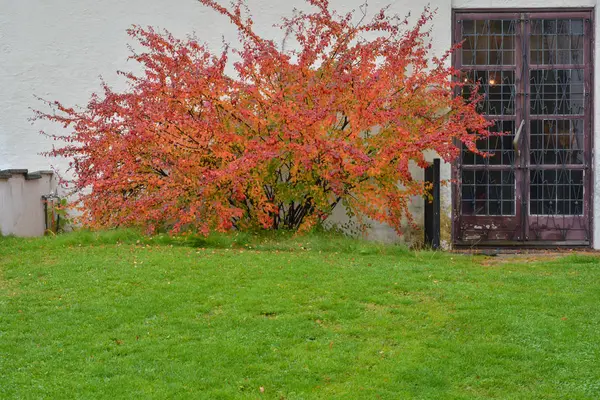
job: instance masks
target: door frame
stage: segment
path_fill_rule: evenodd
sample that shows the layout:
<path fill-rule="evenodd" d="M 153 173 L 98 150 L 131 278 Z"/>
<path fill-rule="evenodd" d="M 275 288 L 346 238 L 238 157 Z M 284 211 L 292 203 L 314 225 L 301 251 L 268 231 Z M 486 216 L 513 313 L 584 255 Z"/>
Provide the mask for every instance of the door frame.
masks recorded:
<path fill-rule="evenodd" d="M 594 8 L 590 7 L 555 7 L 553 8 L 464 8 L 452 9 L 451 31 L 452 45 L 456 45 L 459 38 L 457 34 L 459 17 L 471 14 L 486 15 L 492 20 L 496 16 L 515 16 L 520 19 L 520 14 L 534 14 L 534 18 L 561 18 L 556 15 L 561 14 L 568 18 L 583 18 L 584 22 L 589 22 L 589 29 L 583 34 L 587 36 L 588 49 L 584 48 L 584 54 L 589 54 L 589 59 L 583 61 L 591 64 L 587 73 L 589 84 L 584 87 L 589 88 L 586 113 L 583 118 L 585 126 L 590 130 L 584 144 L 590 147 L 584 181 L 584 201 L 588 199 L 587 212 L 584 210 L 589 226 L 588 241 L 552 240 L 545 241 L 531 240 L 528 236 L 531 222 L 529 214 L 528 193 L 523 193 L 522 205 L 518 205 L 517 194 L 518 188 L 521 184 L 515 180 L 515 216 L 518 217 L 517 210 L 525 206 L 521 211 L 523 237 L 518 240 L 498 240 L 487 242 L 479 240 L 470 241 L 460 240 L 460 216 L 459 192 L 461 190 L 459 173 L 460 155 L 451 165 L 451 239 L 454 247 L 524 247 L 528 248 L 537 247 L 541 248 L 558 247 L 592 247 L 594 242 L 594 207 L 595 157 L 593 149 L 594 144 L 595 94 L 595 82 L 594 69 L 596 62 L 595 55 L 595 31 Z M 529 105 L 523 98 L 520 111 L 515 105 L 515 130 L 518 114 L 529 125 L 532 120 L 528 118 L 529 112 Z M 453 52 L 452 57 L 452 67 L 458 67 L 457 52 Z M 530 126 L 526 126 L 528 135 L 521 139 L 529 143 L 530 135 Z M 529 174 L 529 164 L 521 175 Z M 530 87 L 529 83 L 525 82 L 522 87 Z M 490 216 L 480 216 L 483 221 Z M 520 35 L 526 34 L 519 28 Z M 515 64 L 515 71 L 521 68 Z M 517 92 L 522 88 L 516 87 Z M 526 151 L 530 151 L 528 145 Z M 461 142 L 456 144 L 462 146 Z M 529 66 L 526 72 L 530 71 Z M 523 163 L 522 158 L 519 163 Z"/>

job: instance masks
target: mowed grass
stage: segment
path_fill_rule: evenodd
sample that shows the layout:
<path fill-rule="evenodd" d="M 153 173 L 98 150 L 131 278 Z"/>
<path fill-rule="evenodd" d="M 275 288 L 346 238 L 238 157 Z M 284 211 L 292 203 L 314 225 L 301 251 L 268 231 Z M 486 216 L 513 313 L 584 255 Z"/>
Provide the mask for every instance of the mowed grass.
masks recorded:
<path fill-rule="evenodd" d="M 129 230 L 97 234 L 82 232 L 50 238 L 26 239 L 0 238 L 0 398 L 69 398 L 314 399 L 600 399 L 600 259 L 589 254 L 553 259 L 516 259 L 503 262 L 480 257 L 428 252 L 412 252 L 399 247 L 376 245 L 323 234 L 302 237 L 237 235 L 195 239 L 145 238 Z"/>

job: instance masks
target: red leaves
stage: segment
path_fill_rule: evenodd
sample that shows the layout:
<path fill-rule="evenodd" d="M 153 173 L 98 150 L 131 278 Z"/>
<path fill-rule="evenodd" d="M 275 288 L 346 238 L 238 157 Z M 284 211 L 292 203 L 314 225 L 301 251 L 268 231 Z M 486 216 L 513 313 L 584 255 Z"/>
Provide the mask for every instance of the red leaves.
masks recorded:
<path fill-rule="evenodd" d="M 307 229 L 332 212 L 337 202 L 343 202 L 352 214 L 370 217 L 398 228 L 403 218 L 408 216 L 408 198 L 423 193 L 423 184 L 413 180 L 409 168 L 412 163 L 423 165 L 423 150 L 434 150 L 448 161 L 457 156 L 456 139 L 473 146 L 475 138 L 471 132 L 485 133 L 487 122 L 475 112 L 474 99 L 467 102 L 453 96 L 455 71 L 445 65 L 449 53 L 438 59 L 429 60 L 424 28 L 433 15 L 427 8 L 413 29 L 382 10 L 370 22 L 354 23 L 352 14 L 341 16 L 330 10 L 326 0 L 307 0 L 318 10 L 314 13 L 298 13 L 292 18 L 283 20 L 281 28 L 300 45 L 296 50 L 283 50 L 254 32 L 251 19 L 245 16 L 245 5 L 238 0 L 229 10 L 212 0 L 199 1 L 226 16 L 240 31 L 241 48 L 233 50 L 241 60 L 233 65 L 238 76 L 225 75 L 229 49 L 216 56 L 194 40 L 181 41 L 149 28 L 132 27 L 129 32 L 146 50 L 130 57 L 144 66 L 142 76 L 123 73 L 130 83 L 130 89 L 119 94 L 103 84 L 103 96 L 93 96 L 84 110 L 68 108 L 59 103 L 49 103 L 58 113 L 36 113 L 36 117 L 54 121 L 72 129 L 72 134 L 51 136 L 69 143 L 47 154 L 75 158 L 72 167 L 86 222 L 93 226 L 141 225 L 150 231 L 164 226 L 175 232 L 191 230 L 202 232 L 249 227 Z"/>

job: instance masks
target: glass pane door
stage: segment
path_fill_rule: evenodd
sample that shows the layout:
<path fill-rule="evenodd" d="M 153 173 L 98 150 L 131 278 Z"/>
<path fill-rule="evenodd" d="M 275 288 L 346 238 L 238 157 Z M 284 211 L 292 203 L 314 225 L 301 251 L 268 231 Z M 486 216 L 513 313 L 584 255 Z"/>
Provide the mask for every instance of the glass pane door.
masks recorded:
<path fill-rule="evenodd" d="M 517 14 L 498 14 L 494 15 L 476 14 L 457 21 L 455 34 L 464 42 L 456 58 L 463 82 L 462 97 L 470 99 L 473 90 L 478 90 L 483 99 L 478 105 L 479 112 L 493 122 L 489 129 L 491 136 L 477 140 L 476 147 L 483 154 L 477 154 L 466 149 L 462 151 L 455 177 L 460 182 L 459 189 L 455 191 L 455 210 L 458 214 L 458 235 L 462 241 L 479 243 L 483 241 L 510 241 L 522 239 L 523 229 L 522 225 L 519 181 L 518 156 L 513 144 L 517 127 L 522 119 L 522 114 L 518 109 L 518 89 L 522 74 L 518 61 L 521 57 L 521 47 L 518 41 L 521 30 Z"/>
<path fill-rule="evenodd" d="M 529 123 L 528 160 L 528 212 L 525 239 L 536 241 L 569 242 L 589 242 L 590 236 L 589 189 L 591 144 L 590 123 L 590 100 L 591 77 L 589 67 L 592 61 L 590 57 L 588 36 L 590 21 L 585 15 L 549 14 L 542 15 L 531 14 L 525 29 L 527 51 L 529 55 L 527 89 L 529 99 L 526 104 Z"/>
<path fill-rule="evenodd" d="M 461 78 L 465 84 L 461 94 L 467 99 L 477 87 L 484 100 L 478 106 L 480 112 L 493 122 L 490 128 L 491 135 L 478 141 L 476 148 L 487 156 L 464 149 L 454 168 L 454 240 L 456 244 L 481 245 L 496 245 L 522 243 L 573 244 L 590 244 L 590 182 L 591 136 L 590 99 L 591 78 L 590 17 L 589 12 L 542 13 L 475 13 L 455 12 L 455 39 L 463 45 L 454 58 L 454 65 L 462 71 Z"/>

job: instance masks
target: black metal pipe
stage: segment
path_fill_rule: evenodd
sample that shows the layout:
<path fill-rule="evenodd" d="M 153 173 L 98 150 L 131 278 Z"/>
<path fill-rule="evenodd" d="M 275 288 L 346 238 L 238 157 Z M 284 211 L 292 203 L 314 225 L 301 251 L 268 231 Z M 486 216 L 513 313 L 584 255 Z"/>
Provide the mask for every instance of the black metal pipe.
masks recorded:
<path fill-rule="evenodd" d="M 431 199 L 425 197 L 424 214 L 424 238 L 425 244 L 429 246 L 433 249 L 440 249 L 440 158 L 434 159 L 432 164 L 425 169 L 425 181 L 432 186 Z"/>

